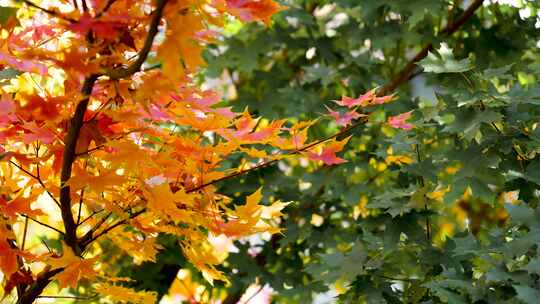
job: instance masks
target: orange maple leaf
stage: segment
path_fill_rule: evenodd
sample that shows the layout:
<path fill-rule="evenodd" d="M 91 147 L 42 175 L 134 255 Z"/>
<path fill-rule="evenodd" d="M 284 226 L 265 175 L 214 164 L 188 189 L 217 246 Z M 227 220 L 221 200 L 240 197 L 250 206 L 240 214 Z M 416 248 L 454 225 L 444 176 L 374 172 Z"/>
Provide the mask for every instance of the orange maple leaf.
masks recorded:
<path fill-rule="evenodd" d="M 78 281 L 82 278 L 91 279 L 97 275 L 93 268 L 95 262 L 97 258 L 85 259 L 76 256 L 69 246 L 63 245 L 63 255 L 59 258 L 50 258 L 47 262 L 53 269 L 62 268 L 64 269 L 53 277 L 58 280 L 59 288 L 62 289 L 68 286 L 76 289 Z"/>
<path fill-rule="evenodd" d="M 4 239 L 5 240 L 0 241 L 0 269 L 4 275 L 8 277 L 17 271 L 18 268 L 17 263 L 17 255 L 16 251 L 11 248 L 8 242 Z"/>
<path fill-rule="evenodd" d="M 305 153 L 310 160 L 317 161 L 321 161 L 328 165 L 335 165 L 347 162 L 345 161 L 347 160 L 337 157 L 335 153 L 341 151 L 351 137 L 350 136 L 340 141 L 334 140 L 330 143 L 323 147 L 318 153 L 310 152 Z"/>

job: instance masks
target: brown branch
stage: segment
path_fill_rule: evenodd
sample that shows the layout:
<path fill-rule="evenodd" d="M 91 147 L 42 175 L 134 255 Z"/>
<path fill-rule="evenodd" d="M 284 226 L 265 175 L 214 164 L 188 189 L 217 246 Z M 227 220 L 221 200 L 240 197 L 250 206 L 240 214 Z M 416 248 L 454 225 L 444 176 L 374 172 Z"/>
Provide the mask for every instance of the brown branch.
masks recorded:
<path fill-rule="evenodd" d="M 148 33 L 145 41 L 143 46 L 139 52 L 136 60 L 132 64 L 127 67 L 122 67 L 115 69 L 105 74 L 112 79 L 120 79 L 128 77 L 139 71 L 142 65 L 145 61 L 151 49 L 154 39 L 158 32 L 158 27 L 161 20 L 163 14 L 164 8 L 168 0 L 158 0 L 156 9 L 152 13 L 153 15 L 149 27 Z"/>
<path fill-rule="evenodd" d="M 109 10 L 112 5 L 117 1 L 115 0 L 108 0 L 104 7 L 100 12 L 96 14 L 96 18 L 98 18 L 100 17 Z"/>
<path fill-rule="evenodd" d="M 463 13 L 456 21 L 452 23 L 447 25 L 441 32 L 441 34 L 450 35 L 451 35 L 457 31 L 468 19 L 474 15 L 476 11 L 482 4 L 484 0 L 475 0 L 474 2 L 469 5 L 469 6 Z"/>
<path fill-rule="evenodd" d="M 406 65 L 398 74 L 394 76 L 390 83 L 382 87 L 378 92 L 379 95 L 386 95 L 391 92 L 395 91 L 401 85 L 409 80 L 410 76 L 414 71 L 416 67 L 416 63 L 421 60 L 427 56 L 429 51 L 433 49 L 433 44 L 429 43 L 422 48 Z M 469 18 L 473 16 L 475 12 L 482 4 L 484 0 L 475 0 L 463 13 L 456 21 L 449 24 L 439 33 L 444 36 L 449 36 L 456 32 Z"/>
<path fill-rule="evenodd" d="M 63 271 L 63 267 L 47 271 L 38 277 L 35 282 L 31 285 L 25 291 L 18 299 L 16 303 L 19 304 L 30 304 L 34 303 L 35 299 L 42 293 L 45 288 L 50 282 L 55 275 Z"/>
<path fill-rule="evenodd" d="M 83 12 L 86 13 L 88 12 L 88 7 L 86 1 L 87 0 L 81 0 L 82 4 Z"/>
<path fill-rule="evenodd" d="M 77 105 L 73 118 L 71 119 L 68 131 L 64 140 L 65 146 L 63 153 L 60 183 L 60 208 L 65 230 L 65 244 L 72 248 L 77 255 L 80 251 L 77 245 L 76 226 L 71 209 L 71 197 L 70 186 L 65 183 L 70 179 L 72 170 L 72 165 L 76 157 L 76 147 L 80 132 L 83 125 L 84 115 L 86 111 L 92 90 L 99 75 L 93 74 L 85 78 L 81 91 L 83 98 Z"/>

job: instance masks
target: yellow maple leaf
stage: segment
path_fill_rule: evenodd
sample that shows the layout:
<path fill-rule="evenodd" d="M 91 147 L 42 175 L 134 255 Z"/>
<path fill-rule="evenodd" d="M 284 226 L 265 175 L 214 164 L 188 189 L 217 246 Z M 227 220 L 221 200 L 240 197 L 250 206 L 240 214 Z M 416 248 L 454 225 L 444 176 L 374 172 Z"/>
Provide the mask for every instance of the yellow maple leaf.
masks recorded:
<path fill-rule="evenodd" d="M 198 270 L 202 272 L 204 278 L 211 284 L 213 284 L 213 280 L 218 280 L 228 282 L 227 278 L 219 271 L 214 266 L 220 263 L 219 258 L 215 256 L 213 248 L 207 241 L 203 241 L 196 244 L 190 244 L 186 242 L 181 243 L 182 250 L 185 256 Z"/>
<path fill-rule="evenodd" d="M 170 189 L 168 183 L 161 183 L 163 184 L 156 185 L 152 187 L 147 187 L 148 197 L 148 201 L 147 205 L 150 210 L 156 212 L 165 212 L 170 211 L 176 209 L 176 205 L 174 203 L 174 195 Z"/>
<path fill-rule="evenodd" d="M 261 214 L 262 210 L 262 206 L 259 205 L 259 203 L 262 199 L 262 187 L 246 198 L 246 204 L 241 206 L 237 206 L 235 209 L 235 214 L 240 220 L 250 222 L 254 221 L 257 222 Z"/>
<path fill-rule="evenodd" d="M 99 175 L 95 176 L 91 175 L 84 171 L 83 171 L 76 175 L 71 177 L 66 184 L 76 189 L 81 189 L 87 186 L 96 193 L 101 193 L 114 186 L 119 186 L 123 184 L 126 180 L 125 176 L 118 175 L 113 171 L 103 172 Z"/>
<path fill-rule="evenodd" d="M 270 219 L 277 218 L 283 215 L 281 212 L 281 210 L 291 203 L 289 202 L 284 202 L 278 201 L 269 206 L 263 206 L 262 209 L 261 218 L 266 219 Z"/>
<path fill-rule="evenodd" d="M 52 277 L 57 279 L 59 284 L 59 288 L 62 289 L 68 286 L 76 288 L 79 280 L 83 278 L 90 279 L 94 278 L 97 274 L 93 269 L 96 259 L 97 258 L 85 259 L 76 256 L 70 247 L 64 244 L 62 257 L 58 258 L 50 258 L 47 262 L 53 269 L 62 268 L 64 270 Z"/>
<path fill-rule="evenodd" d="M 95 289 L 98 293 L 112 300 L 116 303 L 126 303 L 149 304 L 153 304 L 157 302 L 157 295 L 155 292 L 141 291 L 136 291 L 132 289 L 120 286 L 112 285 L 107 283 L 103 283 L 98 285 Z"/>
<path fill-rule="evenodd" d="M 180 296 L 180 300 L 188 300 L 195 301 L 200 298 L 202 294 L 205 290 L 205 286 L 198 283 L 192 280 L 191 272 L 187 269 L 180 269 L 168 292 L 168 297 L 172 299 L 176 299 Z"/>
<path fill-rule="evenodd" d="M 406 164 L 410 164 L 414 161 L 413 160 L 410 156 L 404 155 L 389 155 L 385 160 L 387 164 L 394 164 L 394 163 L 398 165 Z"/>

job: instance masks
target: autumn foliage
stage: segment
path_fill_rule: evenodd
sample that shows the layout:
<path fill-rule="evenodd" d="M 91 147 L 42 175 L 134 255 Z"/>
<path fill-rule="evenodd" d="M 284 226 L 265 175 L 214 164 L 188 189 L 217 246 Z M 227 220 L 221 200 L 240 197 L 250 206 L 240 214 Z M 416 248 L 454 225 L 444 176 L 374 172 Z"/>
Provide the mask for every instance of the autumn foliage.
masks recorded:
<path fill-rule="evenodd" d="M 373 90 L 357 98 L 344 97 L 329 110 L 329 117 L 345 128 L 329 138 L 309 141 L 308 131 L 313 122 L 270 121 L 252 116 L 247 109 L 241 113 L 233 112 L 216 92 L 201 89 L 196 77 L 204 62 L 201 54 L 207 43 L 215 41 L 227 18 L 235 17 L 244 22 L 261 22 L 270 27 L 270 16 L 286 8 L 270 0 L 108 0 L 56 1 L 57 5 L 41 6 L 40 2 L 18 1 L 14 6 L 18 12 L 2 24 L 0 62 L 4 69 L 14 70 L 18 74 L 0 88 L 0 269 L 3 274 L 4 296 L 15 295 L 19 303 L 31 303 L 56 284 L 58 290 L 69 287 L 75 289 L 83 282 L 90 283 L 91 292 L 116 302 L 151 303 L 156 301 L 154 293 L 128 289 L 121 284 L 126 278 L 117 277 L 112 260 L 103 260 L 100 242 L 106 240 L 133 257 L 135 263 L 154 260 L 161 247 L 155 242 L 158 235 L 169 234 L 177 237 L 186 258 L 210 281 L 228 279 L 215 267 L 222 262 L 207 239 L 209 234 L 237 238 L 261 232 L 277 233 L 281 230 L 275 224 L 286 204 L 278 200 L 262 203 L 262 189 L 255 189 L 245 200 L 227 197 L 217 192 L 214 184 L 285 158 L 299 155 L 327 165 L 336 165 L 346 161 L 337 155 L 347 143 L 346 133 L 354 126 L 369 120 L 369 113 L 362 110 L 390 102 L 394 96 L 377 97 Z M 406 121 L 410 113 L 388 119 L 388 126 L 405 129 L 413 128 Z M 240 155 L 243 159 L 241 167 L 231 167 L 227 160 Z"/>

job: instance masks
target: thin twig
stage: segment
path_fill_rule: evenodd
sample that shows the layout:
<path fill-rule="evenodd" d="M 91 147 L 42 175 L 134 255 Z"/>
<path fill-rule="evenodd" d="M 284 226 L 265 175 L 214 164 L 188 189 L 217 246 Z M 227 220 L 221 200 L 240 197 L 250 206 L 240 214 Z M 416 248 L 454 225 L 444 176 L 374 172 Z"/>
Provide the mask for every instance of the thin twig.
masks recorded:
<path fill-rule="evenodd" d="M 114 213 L 110 212 L 99 221 L 88 233 L 91 234 L 99 229 L 110 217 Z"/>
<path fill-rule="evenodd" d="M 45 241 L 46 240 L 44 240 L 40 238 L 40 240 L 46 248 L 50 254 L 51 252 L 52 254 L 52 251 Z"/>
<path fill-rule="evenodd" d="M 77 20 L 71 18 L 63 15 L 56 11 L 50 9 L 44 8 L 28 0 L 20 0 L 23 2 L 27 5 L 34 8 L 42 11 L 54 17 L 65 20 L 76 24 Z"/>
<path fill-rule="evenodd" d="M 81 0 L 82 2 L 82 4 L 83 12 L 86 13 L 88 12 L 88 7 L 86 1 L 87 0 Z"/>
<path fill-rule="evenodd" d="M 81 218 L 82 206 L 83 199 L 84 195 L 84 189 L 85 188 L 81 189 L 81 193 L 79 198 L 79 202 L 78 213 L 77 218 L 76 225 L 79 226 Z"/>
<path fill-rule="evenodd" d="M 96 18 L 97 18 L 101 17 L 104 13 L 106 13 L 115 2 L 117 0 L 108 0 L 104 7 L 100 12 L 96 14 Z"/>
<path fill-rule="evenodd" d="M 93 148 L 87 150 L 83 152 L 77 153 L 76 155 L 77 157 L 85 155 L 90 153 L 101 149 L 105 147 L 105 145 L 103 144 L 99 144 L 101 145 L 98 145 Z"/>
<path fill-rule="evenodd" d="M 399 278 L 391 277 L 388 276 L 375 274 L 375 276 L 386 279 L 391 280 L 407 282 L 414 282 L 414 280 L 408 279 L 403 279 Z"/>
<path fill-rule="evenodd" d="M 22 216 L 35 222 L 43 226 L 53 230 L 59 233 L 59 234 L 64 235 L 65 233 L 58 229 L 54 227 L 40 221 L 29 216 L 25 214 L 21 214 Z"/>
<path fill-rule="evenodd" d="M 100 237 L 106 234 L 112 230 L 124 224 L 129 220 L 133 219 L 146 212 L 146 208 L 141 210 L 129 216 L 129 218 L 121 220 L 114 224 L 106 228 L 98 234 L 94 236 L 92 236 L 86 240 L 82 242 L 83 247 L 85 247 L 96 240 Z"/>
<path fill-rule="evenodd" d="M 50 197 L 56 204 L 56 205 L 60 207 L 60 203 L 58 201 L 46 187 L 43 181 L 37 176 L 25 169 L 20 165 L 10 160 L 9 159 L 9 163 L 10 163 L 29 176 L 37 180 L 39 184 L 40 184 Z"/>
<path fill-rule="evenodd" d="M 244 303 L 245 304 L 247 304 L 256 296 L 263 290 L 264 286 L 261 285 L 259 289 L 248 298 Z"/>
<path fill-rule="evenodd" d="M 24 228 L 23 233 L 23 237 L 20 251 L 24 251 L 25 247 L 26 240 L 27 236 L 28 224 L 28 218 L 25 218 Z"/>
<path fill-rule="evenodd" d="M 105 210 L 106 209 L 102 209 L 97 211 L 92 212 L 92 214 L 91 214 L 80 222 L 79 225 L 82 225 L 83 224 L 90 219 L 95 215 Z"/>

